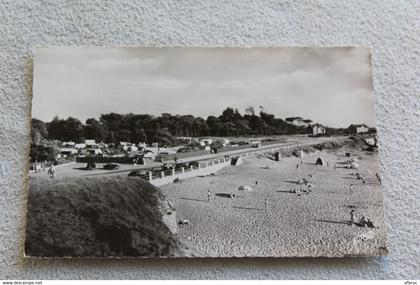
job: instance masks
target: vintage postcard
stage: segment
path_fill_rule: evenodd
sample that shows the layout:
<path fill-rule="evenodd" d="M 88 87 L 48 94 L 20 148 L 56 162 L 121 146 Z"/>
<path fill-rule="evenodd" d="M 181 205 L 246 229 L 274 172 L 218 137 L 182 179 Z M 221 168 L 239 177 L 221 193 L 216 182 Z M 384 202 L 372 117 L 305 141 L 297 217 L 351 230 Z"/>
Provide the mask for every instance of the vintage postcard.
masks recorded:
<path fill-rule="evenodd" d="M 366 48 L 72 48 L 61 47 L 35 50 L 28 203 L 25 255 L 29 257 L 236 257 L 371 256 L 387 254 L 374 108 L 370 51 Z"/>

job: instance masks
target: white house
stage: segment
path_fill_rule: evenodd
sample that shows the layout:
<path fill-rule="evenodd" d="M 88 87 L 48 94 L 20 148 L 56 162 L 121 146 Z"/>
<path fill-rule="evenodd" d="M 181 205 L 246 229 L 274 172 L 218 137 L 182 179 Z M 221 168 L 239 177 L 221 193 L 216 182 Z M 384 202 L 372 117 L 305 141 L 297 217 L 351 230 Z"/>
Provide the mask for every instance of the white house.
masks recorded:
<path fill-rule="evenodd" d="M 310 125 L 310 128 L 313 135 L 322 135 L 326 133 L 326 128 L 323 126 L 317 123 L 317 124 Z"/>
<path fill-rule="evenodd" d="M 97 145 L 95 140 L 93 139 L 86 139 L 84 143 L 88 146 L 95 145 Z"/>
<path fill-rule="evenodd" d="M 129 152 L 134 152 L 138 150 L 138 147 L 133 144 L 134 145 L 128 144 L 130 145 L 125 145 L 123 146 L 123 150 Z"/>
<path fill-rule="evenodd" d="M 82 143 L 78 143 L 80 144 L 75 144 L 75 148 L 78 149 L 85 149 L 87 147 L 86 144 Z"/>
<path fill-rule="evenodd" d="M 74 148 L 76 144 L 74 143 L 76 142 L 70 141 L 68 142 L 63 142 L 62 145 L 63 147 Z"/>
<path fill-rule="evenodd" d="M 65 148 L 60 148 L 60 154 L 65 157 L 71 155 L 76 155 L 78 152 L 79 151 L 75 148 L 67 147 L 63 147 Z"/>
<path fill-rule="evenodd" d="M 90 153 L 88 154 L 95 155 L 102 155 L 103 153 L 101 149 L 97 148 L 98 149 L 90 149 L 86 150 Z"/>
<path fill-rule="evenodd" d="M 355 125 L 356 129 L 356 133 L 365 133 L 369 132 L 369 127 L 363 124 L 359 124 L 361 125 Z"/>
<path fill-rule="evenodd" d="M 288 117 L 290 118 L 286 118 L 285 121 L 290 124 L 300 127 L 309 127 L 312 122 L 312 121 L 308 119 L 304 119 L 300 117 Z"/>

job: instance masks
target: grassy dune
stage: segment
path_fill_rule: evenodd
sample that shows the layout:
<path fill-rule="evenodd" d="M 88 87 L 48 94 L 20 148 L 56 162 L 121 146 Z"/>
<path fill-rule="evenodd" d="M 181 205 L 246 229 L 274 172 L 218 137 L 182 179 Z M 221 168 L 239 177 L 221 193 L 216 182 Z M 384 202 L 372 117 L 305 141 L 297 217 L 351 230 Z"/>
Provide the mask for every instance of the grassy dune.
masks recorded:
<path fill-rule="evenodd" d="M 143 257 L 172 256 L 178 255 L 180 246 L 174 234 L 162 222 L 162 212 L 167 214 L 170 209 L 159 189 L 141 179 L 122 177 L 100 177 L 80 178 L 48 179 L 37 177 L 31 177 L 28 201 L 27 226 L 27 235 L 25 247 L 26 256 L 43 256 L 56 257 L 79 256 L 87 257 L 100 256 L 136 256 Z"/>

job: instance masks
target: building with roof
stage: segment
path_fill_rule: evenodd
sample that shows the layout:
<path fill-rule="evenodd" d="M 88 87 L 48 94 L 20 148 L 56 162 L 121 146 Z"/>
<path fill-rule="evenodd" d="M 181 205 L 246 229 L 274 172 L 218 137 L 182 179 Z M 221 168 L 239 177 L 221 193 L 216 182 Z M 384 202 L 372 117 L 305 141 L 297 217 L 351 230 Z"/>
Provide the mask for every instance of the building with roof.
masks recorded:
<path fill-rule="evenodd" d="M 348 127 L 348 132 L 351 134 L 365 134 L 369 133 L 369 129 L 370 130 L 368 126 L 364 124 L 353 124 Z"/>
<path fill-rule="evenodd" d="M 289 117 L 285 119 L 286 122 L 295 126 L 302 127 L 309 127 L 311 123 L 312 125 L 312 120 L 306 119 L 300 118 L 302 117 Z"/>
<path fill-rule="evenodd" d="M 326 127 L 325 127 L 318 123 L 314 124 L 311 124 L 308 128 L 309 132 L 313 134 L 311 135 L 324 135 L 326 132 Z"/>

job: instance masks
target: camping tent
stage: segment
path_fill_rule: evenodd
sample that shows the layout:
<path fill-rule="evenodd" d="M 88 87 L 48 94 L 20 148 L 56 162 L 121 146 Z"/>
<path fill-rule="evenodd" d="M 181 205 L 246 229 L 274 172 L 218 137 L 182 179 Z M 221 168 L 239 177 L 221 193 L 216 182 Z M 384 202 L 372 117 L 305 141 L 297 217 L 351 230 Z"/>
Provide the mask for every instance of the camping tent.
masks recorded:
<path fill-rule="evenodd" d="M 242 157 L 238 156 L 234 156 L 236 157 L 232 157 L 231 160 L 231 165 L 233 166 L 237 166 L 241 164 L 242 162 Z"/>
<path fill-rule="evenodd" d="M 246 191 L 252 191 L 252 187 L 247 185 L 242 185 L 237 189 L 241 190 Z"/>
<path fill-rule="evenodd" d="M 322 157 L 318 157 L 316 161 L 315 165 L 325 165 L 324 160 L 323 161 Z"/>

